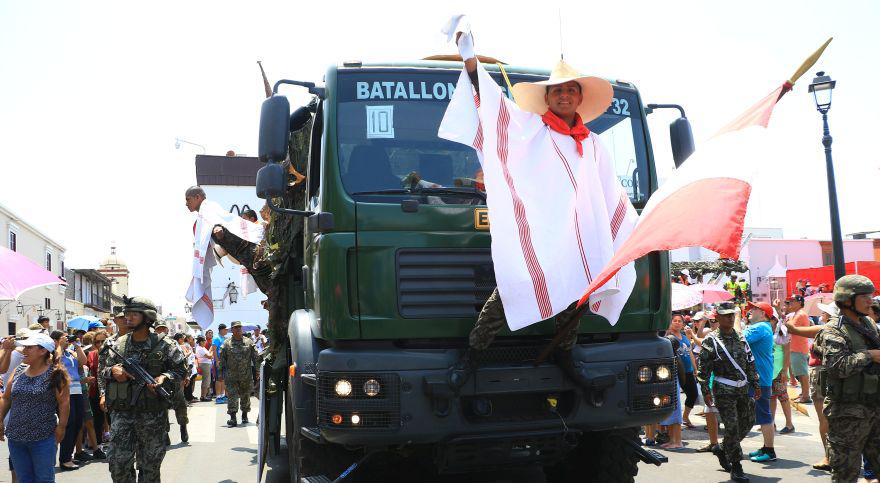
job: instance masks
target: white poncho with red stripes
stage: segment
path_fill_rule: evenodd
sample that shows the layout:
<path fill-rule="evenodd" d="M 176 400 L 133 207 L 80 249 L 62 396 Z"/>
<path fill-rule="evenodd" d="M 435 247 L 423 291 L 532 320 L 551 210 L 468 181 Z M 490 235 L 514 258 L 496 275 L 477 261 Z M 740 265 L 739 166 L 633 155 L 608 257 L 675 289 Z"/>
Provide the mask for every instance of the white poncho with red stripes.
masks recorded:
<path fill-rule="evenodd" d="M 573 138 L 551 130 L 537 114 L 524 111 L 504 96 L 500 88 L 478 62 L 479 97 L 475 93 L 468 74 L 463 70 L 438 132 L 439 137 L 475 147 L 482 165 L 489 211 L 492 255 L 496 279 L 510 330 L 516 330 L 556 315 L 581 297 L 592 278 L 602 270 L 633 229 L 638 216 L 615 174 L 612 160 L 596 134 L 592 133 L 583 142 L 583 158 L 578 153 Z M 589 297 L 590 309 L 615 325 L 632 290 L 637 276 L 631 263 Z"/>

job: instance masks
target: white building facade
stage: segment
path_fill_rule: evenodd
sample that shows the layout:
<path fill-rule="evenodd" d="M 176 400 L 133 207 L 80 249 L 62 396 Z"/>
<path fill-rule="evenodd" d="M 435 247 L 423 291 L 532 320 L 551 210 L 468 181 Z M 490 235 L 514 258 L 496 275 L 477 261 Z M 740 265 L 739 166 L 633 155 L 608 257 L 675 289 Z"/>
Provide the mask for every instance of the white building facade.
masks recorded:
<path fill-rule="evenodd" d="M 60 284 L 35 288 L 26 292 L 17 300 L 0 300 L 0 335 L 14 335 L 18 329 L 26 328 L 37 320 L 41 314 L 50 317 L 50 326 L 59 329 L 63 329 L 65 318 L 65 286 Z M 5 207 L 0 204 L 0 231 L 2 231 L 2 245 L 21 254 L 60 277 L 63 277 L 64 269 L 65 248 Z"/>
<path fill-rule="evenodd" d="M 256 196 L 255 185 L 257 171 L 262 165 L 256 157 L 197 155 L 196 160 L 196 168 L 197 182 L 205 191 L 208 200 L 214 201 L 236 215 L 250 208 L 258 212 L 265 202 Z M 262 301 L 266 300 L 266 296 L 258 290 L 246 295 L 242 285 L 242 267 L 225 258 L 212 270 L 212 289 L 214 309 L 214 322 L 210 328 L 216 333 L 217 326 L 222 323 L 229 327 L 232 321 L 241 321 L 243 325 L 258 325 L 265 328 L 268 321 L 268 312 L 262 308 Z M 236 303 L 231 303 L 229 295 L 232 286 L 238 294 Z"/>

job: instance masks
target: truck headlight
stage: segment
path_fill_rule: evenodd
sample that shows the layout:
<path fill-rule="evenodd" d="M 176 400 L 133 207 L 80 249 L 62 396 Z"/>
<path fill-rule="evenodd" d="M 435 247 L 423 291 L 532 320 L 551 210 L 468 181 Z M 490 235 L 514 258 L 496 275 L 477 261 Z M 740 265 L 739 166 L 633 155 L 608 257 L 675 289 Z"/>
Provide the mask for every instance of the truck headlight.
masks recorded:
<path fill-rule="evenodd" d="M 657 368 L 656 373 L 657 378 L 661 381 L 667 381 L 671 376 L 671 372 L 668 366 L 662 365 Z"/>
<path fill-rule="evenodd" d="M 365 394 L 370 397 L 373 397 L 379 394 L 381 387 L 379 382 L 375 379 L 369 379 L 364 383 L 363 388 Z"/>
<path fill-rule="evenodd" d="M 650 367 L 646 366 L 641 366 L 638 371 L 638 381 L 641 383 L 645 383 L 649 382 L 652 378 L 653 372 Z"/>
<path fill-rule="evenodd" d="M 335 392 L 337 396 L 344 397 L 351 395 L 352 391 L 352 384 L 348 380 L 344 379 L 339 379 L 335 384 Z"/>

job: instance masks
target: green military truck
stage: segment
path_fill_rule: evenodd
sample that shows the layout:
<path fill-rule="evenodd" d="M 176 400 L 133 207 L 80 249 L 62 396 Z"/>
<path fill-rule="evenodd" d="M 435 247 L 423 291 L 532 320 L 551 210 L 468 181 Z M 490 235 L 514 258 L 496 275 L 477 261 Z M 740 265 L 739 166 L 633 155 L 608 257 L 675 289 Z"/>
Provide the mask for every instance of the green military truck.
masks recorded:
<path fill-rule="evenodd" d="M 662 457 L 638 446 L 638 426 L 664 419 L 676 404 L 672 347 L 658 333 L 666 328 L 670 315 L 670 280 L 668 254 L 656 252 L 637 261 L 638 282 L 616 326 L 589 312 L 581 319 L 575 357 L 584 362 L 591 376 L 605 380 L 600 390 L 586 392 L 574 386 L 551 361 L 534 363 L 555 332 L 552 319 L 512 333 L 503 331 L 460 393 L 454 395 L 447 384 L 447 371 L 467 345 L 467 337 L 485 300 L 495 286 L 487 213 L 478 158 L 474 149 L 438 138 L 437 130 L 463 65 L 450 56 L 417 61 L 368 64 L 353 61 L 328 68 L 321 87 L 311 82 L 280 80 L 261 108 L 259 155 L 266 164 L 258 173 L 257 194 L 275 210 L 269 230 L 271 247 L 281 247 L 283 271 L 273 275 L 277 288 L 269 293 L 273 353 L 267 365 L 261 414 L 266 436 L 262 450 L 280 452 L 279 435 L 285 434 L 292 482 L 363 477 L 366 468 L 398 456 L 436 473 L 461 473 L 533 465 L 543 465 L 548 481 L 632 481 L 640 460 L 659 464 Z M 609 111 L 590 124 L 615 158 L 618 177 L 637 208 L 642 208 L 658 183 L 645 114 L 663 105 L 644 106 L 635 85 L 617 79 Z M 683 113 L 670 127 L 675 161 L 680 164 L 694 149 L 689 125 Z M 289 101 L 277 92 L 282 85 L 308 90 L 312 101 L 291 113 Z M 548 71 L 504 65 L 511 83 L 547 79 Z M 482 58 L 492 76 L 505 87 L 500 62 Z"/>

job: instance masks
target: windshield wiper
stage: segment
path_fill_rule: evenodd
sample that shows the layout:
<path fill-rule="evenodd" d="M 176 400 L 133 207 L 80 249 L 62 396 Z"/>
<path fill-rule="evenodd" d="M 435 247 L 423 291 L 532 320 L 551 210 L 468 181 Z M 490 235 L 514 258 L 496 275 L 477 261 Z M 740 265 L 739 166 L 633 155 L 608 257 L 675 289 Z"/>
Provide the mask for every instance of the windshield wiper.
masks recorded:
<path fill-rule="evenodd" d="M 464 195 L 478 198 L 485 202 L 486 200 L 486 193 L 475 189 L 448 187 L 438 187 L 436 188 L 400 189 L 388 189 L 369 191 L 354 192 L 353 195 L 442 195 Z"/>

